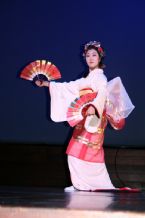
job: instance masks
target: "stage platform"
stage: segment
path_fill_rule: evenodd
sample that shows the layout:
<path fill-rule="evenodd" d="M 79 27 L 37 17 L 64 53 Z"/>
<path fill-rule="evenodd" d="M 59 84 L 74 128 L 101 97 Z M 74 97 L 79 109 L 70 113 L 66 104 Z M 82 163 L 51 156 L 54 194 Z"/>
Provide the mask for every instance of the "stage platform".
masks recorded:
<path fill-rule="evenodd" d="M 77 218 L 96 218 L 94 217 L 101 218 L 145 218 L 145 193 L 144 191 L 136 193 L 118 192 L 105 191 L 103 192 L 85 192 L 81 191 L 69 192 L 65 193 L 62 188 L 44 188 L 4 187 L 0 187 L 0 218 L 38 218 L 57 218 L 55 217 L 63 218 Z"/>

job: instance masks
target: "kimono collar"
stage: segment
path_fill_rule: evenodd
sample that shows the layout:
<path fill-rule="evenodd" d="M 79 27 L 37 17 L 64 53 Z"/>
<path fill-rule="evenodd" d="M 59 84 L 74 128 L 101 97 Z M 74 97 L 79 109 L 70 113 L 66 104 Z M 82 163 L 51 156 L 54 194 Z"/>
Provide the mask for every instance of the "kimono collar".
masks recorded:
<path fill-rule="evenodd" d="M 104 73 L 103 69 L 98 68 L 100 69 L 95 69 L 89 72 L 89 75 L 96 74 L 96 73 L 99 74 L 103 74 Z"/>
<path fill-rule="evenodd" d="M 103 69 L 98 68 L 96 69 L 95 69 L 91 71 L 89 72 L 91 73 L 95 73 L 93 72 L 98 73 L 104 73 Z"/>

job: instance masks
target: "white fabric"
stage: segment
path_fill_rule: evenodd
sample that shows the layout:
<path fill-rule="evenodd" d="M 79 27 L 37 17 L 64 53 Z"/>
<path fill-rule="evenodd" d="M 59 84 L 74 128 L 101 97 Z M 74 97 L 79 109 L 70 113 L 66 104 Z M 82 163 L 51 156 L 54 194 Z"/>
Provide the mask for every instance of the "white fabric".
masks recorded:
<path fill-rule="evenodd" d="M 121 77 L 117 77 L 108 82 L 107 87 L 107 95 L 105 109 L 106 107 L 106 114 L 112 117 L 114 121 L 117 121 L 123 118 L 127 118 L 132 111 L 135 107 L 132 103 L 124 87 L 120 78 Z M 95 115 L 91 115 L 93 116 L 87 116 L 85 123 L 85 128 L 88 132 L 92 133 L 96 132 L 101 120 L 101 117 L 100 119 Z"/>
<path fill-rule="evenodd" d="M 87 116 L 87 118 L 86 118 L 84 126 L 87 131 L 91 133 L 93 133 L 97 132 L 99 126 L 100 126 L 102 118 L 99 118 L 95 115 L 89 115 L 91 116 Z"/>
<path fill-rule="evenodd" d="M 84 161 L 72 156 L 68 155 L 68 164 L 70 172 L 71 178 L 72 183 L 75 188 L 79 190 L 83 190 L 92 191 L 99 189 L 115 189 L 115 188 L 111 182 L 110 178 L 107 171 L 105 163 L 96 163 L 92 162 Z"/>
<path fill-rule="evenodd" d="M 74 186 L 70 186 L 63 189 L 65 190 L 63 191 L 68 192 L 73 192 L 77 190 L 77 189 L 74 188 Z"/>
<path fill-rule="evenodd" d="M 79 91 L 82 89 L 87 88 L 91 88 L 94 92 L 98 92 L 97 96 L 91 103 L 97 110 L 101 118 L 105 105 L 106 107 L 106 113 L 114 118 L 114 120 L 118 120 L 122 118 L 126 118 L 131 113 L 134 108 L 134 106 L 131 101 L 124 87 L 120 78 L 121 77 L 117 77 L 113 79 L 107 83 L 107 79 L 105 75 L 104 74 L 102 69 L 96 69 L 92 71 L 91 71 L 87 77 L 86 78 L 82 78 L 75 81 L 59 83 L 55 82 L 50 82 L 50 88 L 49 86 L 50 91 L 51 101 L 51 119 L 56 122 L 60 122 L 68 120 L 67 119 L 67 112 L 68 108 L 73 101 L 77 98 L 79 97 Z"/>
<path fill-rule="evenodd" d="M 103 70 L 101 69 L 96 69 L 92 71 L 91 71 L 87 77 L 86 78 L 82 78 L 75 81 L 59 83 L 57 82 L 50 82 L 50 86 L 51 106 L 51 119 L 56 122 L 66 121 L 67 120 L 66 116 L 68 108 L 69 107 L 71 103 L 75 98 L 79 97 L 79 92 L 81 89 L 88 88 L 92 88 L 94 92 L 98 92 L 97 96 L 91 104 L 93 104 L 96 108 L 97 109 L 99 114 L 101 115 L 103 111 L 106 98 L 106 93 L 107 79 L 105 75 L 103 74 Z"/>
<path fill-rule="evenodd" d="M 128 116 L 132 111 L 135 108 L 130 99 L 126 91 L 124 86 L 123 85 L 121 80 L 120 77 L 117 77 L 108 82 L 107 91 L 107 100 L 106 109 L 106 113 L 114 118 L 114 120 L 116 119 L 124 118 L 128 117 Z"/>

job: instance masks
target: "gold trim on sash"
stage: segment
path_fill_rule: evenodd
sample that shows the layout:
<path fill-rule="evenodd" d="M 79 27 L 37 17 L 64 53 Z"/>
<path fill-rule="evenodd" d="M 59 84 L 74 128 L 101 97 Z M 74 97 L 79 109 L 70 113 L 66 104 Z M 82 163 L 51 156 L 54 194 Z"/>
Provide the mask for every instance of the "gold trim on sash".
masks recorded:
<path fill-rule="evenodd" d="M 97 128 L 97 133 L 101 134 L 102 133 L 104 132 L 104 129 L 102 128 Z"/>
<path fill-rule="evenodd" d="M 89 142 L 89 140 L 88 139 L 81 136 L 77 136 L 76 138 L 75 136 L 75 140 L 77 140 L 77 141 L 87 145 L 88 147 L 92 147 L 99 150 L 101 148 L 102 142 L 103 141 L 99 142 Z"/>

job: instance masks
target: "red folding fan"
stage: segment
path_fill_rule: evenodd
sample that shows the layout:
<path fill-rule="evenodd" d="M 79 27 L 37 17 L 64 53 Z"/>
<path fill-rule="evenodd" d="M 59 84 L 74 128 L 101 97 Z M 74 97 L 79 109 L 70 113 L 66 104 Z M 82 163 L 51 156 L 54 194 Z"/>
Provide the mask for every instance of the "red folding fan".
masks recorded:
<path fill-rule="evenodd" d="M 97 95 L 97 93 L 95 92 L 91 93 L 89 93 L 82 96 L 78 98 L 77 98 L 72 102 L 71 103 L 67 111 L 67 121 L 69 124 L 69 125 L 73 127 L 74 126 L 80 122 L 83 118 L 82 113 L 82 109 L 87 105 L 92 102 Z"/>
<path fill-rule="evenodd" d="M 50 62 L 45 60 L 37 60 L 33 62 L 32 62 L 25 67 L 22 71 L 20 75 L 20 77 L 27 80 L 31 80 L 31 81 L 37 76 L 39 80 L 39 75 L 44 75 L 49 81 L 52 80 L 61 78 L 61 76 L 60 72 L 56 66 Z"/>

